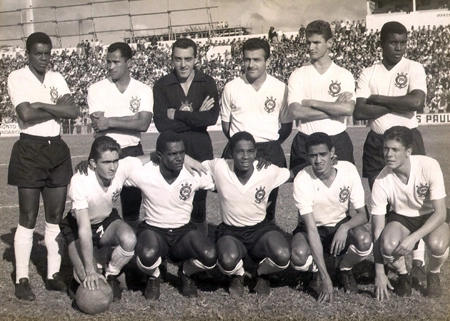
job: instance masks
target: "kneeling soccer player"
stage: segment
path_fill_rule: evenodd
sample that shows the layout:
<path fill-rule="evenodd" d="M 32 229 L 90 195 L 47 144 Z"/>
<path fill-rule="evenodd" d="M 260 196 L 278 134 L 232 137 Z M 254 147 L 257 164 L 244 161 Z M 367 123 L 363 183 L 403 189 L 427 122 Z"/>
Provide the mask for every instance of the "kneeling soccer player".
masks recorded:
<path fill-rule="evenodd" d="M 375 276 L 375 290 L 377 299 L 389 298 L 388 288 L 393 289 L 385 273 L 383 259 L 397 267 L 398 277 L 396 291 L 399 296 L 411 295 L 411 277 L 402 264 L 395 264 L 402 261 L 404 256 L 416 248 L 419 240 L 423 238 L 424 242 L 431 253 L 428 266 L 426 295 L 430 297 L 439 297 L 443 293 L 440 284 L 440 268 L 448 257 L 449 249 L 449 225 L 445 222 L 446 216 L 445 189 L 443 175 L 438 162 L 432 158 L 420 155 L 412 155 L 413 134 L 411 130 L 402 126 L 396 126 L 384 131 L 384 156 L 386 165 L 375 180 L 372 192 L 372 223 L 374 242 Z M 387 214 L 386 206 L 390 204 L 390 210 Z"/>
<path fill-rule="evenodd" d="M 266 217 L 266 209 L 268 205 L 268 198 L 272 190 L 278 187 L 289 179 L 290 173 L 288 169 L 271 165 L 261 171 L 255 170 L 256 145 L 255 141 L 252 135 L 245 131 L 234 134 L 231 138 L 229 144 L 232 156 L 232 160 L 218 159 L 207 161 L 202 163 L 213 176 L 218 194 L 223 223 L 219 225 L 216 233 L 219 269 L 226 275 L 231 276 L 229 291 L 232 295 L 240 296 L 244 295 L 244 275 L 243 260 L 248 253 L 254 261 L 259 261 L 259 266 L 257 270 L 257 282 L 254 291 L 259 295 L 270 295 L 270 288 L 269 275 L 275 272 L 280 272 L 288 267 L 290 258 L 289 245 L 287 241 L 273 221 L 269 221 Z"/>
<path fill-rule="evenodd" d="M 179 265 L 178 274 L 182 282 L 182 295 L 189 297 L 198 297 L 197 289 L 194 282 L 190 277 L 193 273 L 211 269 L 215 266 L 217 258 L 216 245 L 203 234 L 190 220 L 195 192 L 200 189 L 213 190 L 214 184 L 210 175 L 192 176 L 185 167 L 185 150 L 183 141 L 180 135 L 171 131 L 161 132 L 157 140 L 156 151 L 161 159 L 159 165 L 149 163 L 131 173 L 127 183 L 142 190 L 145 213 L 144 221 L 138 226 L 138 236 L 136 248 L 137 260 L 137 265 L 140 270 L 149 276 L 144 294 L 147 300 L 157 300 L 160 295 L 160 273 L 159 266 L 164 258 L 168 257 L 171 261 Z"/>
<path fill-rule="evenodd" d="M 339 264 L 339 278 L 346 292 L 357 293 L 358 288 L 352 272 L 353 267 L 364 260 L 372 251 L 372 240 L 369 232 L 363 225 L 367 223 L 369 217 L 365 203 L 364 192 L 360 177 L 355 166 L 351 163 L 346 161 L 339 161 L 333 166 L 334 147 L 329 136 L 325 133 L 317 132 L 308 136 L 305 147 L 311 165 L 307 167 L 298 174 L 294 181 L 294 198 L 300 215 L 298 227 L 293 231 L 291 264 L 296 270 L 304 272 L 313 272 L 312 276 L 317 277 L 317 269 L 322 281 L 321 290 L 318 298 L 319 302 L 333 301 L 333 285 L 325 264 L 324 253 L 328 253 L 335 256 L 342 255 L 342 259 Z M 349 202 L 355 209 L 356 213 L 353 217 L 349 216 Z"/>
<path fill-rule="evenodd" d="M 123 267 L 133 258 L 136 241 L 136 237 L 131 227 L 120 218 L 114 204 L 118 199 L 124 183 L 134 168 L 141 167 L 143 163 L 149 161 L 149 156 L 131 157 L 119 160 L 120 146 L 115 140 L 107 136 L 102 136 L 94 139 L 88 159 L 92 169 L 88 169 L 87 175 L 78 172 L 72 177 L 69 190 L 69 196 L 72 202 L 72 209 L 60 225 L 68 244 L 69 255 L 74 268 L 74 279 L 89 289 L 96 289 L 101 281 L 109 283 L 112 287 L 115 301 L 121 299 L 121 291 L 117 277 Z M 101 253 L 96 251 L 102 248 L 107 250 L 109 246 L 114 248 L 104 276 L 97 271 L 97 260 L 94 255 Z M 73 295 L 77 286 L 76 282 L 71 284 L 69 294 Z"/>

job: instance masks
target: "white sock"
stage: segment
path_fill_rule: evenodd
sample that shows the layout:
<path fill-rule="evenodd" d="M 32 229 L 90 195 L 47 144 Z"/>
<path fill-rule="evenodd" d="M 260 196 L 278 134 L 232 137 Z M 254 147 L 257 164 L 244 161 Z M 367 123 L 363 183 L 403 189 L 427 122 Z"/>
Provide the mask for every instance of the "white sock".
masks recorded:
<path fill-rule="evenodd" d="M 303 266 L 294 266 L 291 261 L 291 265 L 295 270 L 303 272 L 308 272 L 308 271 L 312 272 L 316 272 L 318 271 L 317 267 L 314 262 L 312 255 L 309 255 L 306 262 Z"/>
<path fill-rule="evenodd" d="M 160 256 L 157 260 L 152 266 L 148 267 L 142 264 L 142 263 L 139 257 L 137 255 L 137 265 L 140 270 L 147 275 L 151 276 L 156 278 L 160 276 L 160 274 L 159 265 L 160 265 L 162 261 L 161 257 Z"/>
<path fill-rule="evenodd" d="M 288 267 L 289 266 L 289 262 L 284 266 L 282 266 L 278 265 L 274 262 L 268 257 L 265 257 L 259 264 L 259 266 L 257 270 L 257 274 L 260 275 L 266 275 L 282 271 Z"/>
<path fill-rule="evenodd" d="M 430 255 L 429 266 L 429 272 L 434 273 L 439 273 L 442 266 L 447 259 L 449 254 L 449 248 L 447 248 L 443 255 L 439 256 Z"/>
<path fill-rule="evenodd" d="M 59 272 L 61 263 L 62 252 L 64 247 L 64 240 L 61 233 L 60 228 L 58 224 L 53 224 L 45 222 L 45 234 L 44 238 L 47 251 L 47 279 L 53 279 L 53 274 Z"/>
<path fill-rule="evenodd" d="M 419 242 L 418 247 L 417 249 L 412 252 L 413 260 L 417 260 L 422 261 L 422 265 L 424 265 L 425 259 L 425 244 L 422 238 Z"/>
<path fill-rule="evenodd" d="M 34 229 L 29 229 L 22 226 L 18 225 L 15 235 L 14 240 L 14 247 L 16 270 L 16 283 L 19 283 L 19 279 L 24 278 L 29 278 L 29 263 L 33 242 L 33 237 Z"/>
<path fill-rule="evenodd" d="M 134 251 L 128 252 L 123 249 L 119 244 L 114 250 L 111 255 L 111 259 L 107 267 L 105 274 L 106 278 L 109 275 L 118 275 L 123 267 L 131 260 L 134 254 Z"/>
<path fill-rule="evenodd" d="M 371 253 L 372 249 L 372 243 L 368 251 L 361 251 L 356 248 L 352 243 L 348 248 L 347 252 L 344 255 L 339 265 L 339 269 L 342 270 L 350 270 L 357 264 L 365 260 L 367 256 Z"/>
<path fill-rule="evenodd" d="M 408 272 L 406 268 L 406 265 L 404 256 L 398 256 L 394 257 L 394 256 L 383 255 L 383 258 L 394 267 L 399 274 L 407 274 Z"/>
<path fill-rule="evenodd" d="M 190 276 L 195 273 L 198 272 L 202 271 L 209 270 L 215 267 L 215 263 L 213 266 L 206 266 L 196 259 L 189 259 L 183 263 L 183 273 L 185 273 L 185 275 Z"/>
<path fill-rule="evenodd" d="M 230 276 L 233 275 L 243 276 L 245 273 L 245 271 L 243 267 L 243 262 L 241 259 L 236 266 L 232 271 L 228 271 L 226 270 L 218 263 L 219 268 L 223 274 Z"/>

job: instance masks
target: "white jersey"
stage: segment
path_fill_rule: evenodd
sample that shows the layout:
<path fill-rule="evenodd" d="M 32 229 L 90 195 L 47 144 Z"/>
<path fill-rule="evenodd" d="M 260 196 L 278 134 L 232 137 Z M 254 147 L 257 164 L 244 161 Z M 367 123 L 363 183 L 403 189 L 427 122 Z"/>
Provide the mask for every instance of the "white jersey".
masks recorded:
<path fill-rule="evenodd" d="M 8 92 L 14 107 L 16 107 L 20 104 L 25 102 L 32 103 L 39 102 L 47 104 L 56 104 L 58 98 L 66 94 L 71 94 L 66 82 L 62 75 L 56 72 L 50 71 L 46 72 L 43 83 L 40 82 L 27 66 L 21 69 L 11 72 L 8 78 Z M 42 122 L 24 122 L 19 119 L 18 123 L 22 133 L 37 136 L 48 137 L 52 137 L 60 135 L 61 127 L 61 120 L 52 119 Z"/>
<path fill-rule="evenodd" d="M 410 217 L 416 217 L 433 213 L 434 209 L 432 205 L 432 200 L 437 200 L 446 197 L 443 175 L 439 163 L 435 160 L 429 157 L 420 155 L 410 155 L 411 166 L 411 170 L 407 185 L 405 184 L 394 174 L 390 168 L 386 166 L 377 177 L 374 183 L 372 191 L 372 205 L 371 214 L 376 215 L 386 215 L 386 206 L 390 203 L 390 208 L 398 214 Z"/>
<path fill-rule="evenodd" d="M 294 181 L 293 190 L 294 200 L 301 216 L 312 212 L 317 226 L 334 226 L 348 215 L 346 213 L 349 209 L 349 200 L 355 209 L 357 209 L 365 206 L 365 196 L 360 177 L 356 168 L 352 163 L 345 161 L 340 161 L 333 167 L 337 169 L 336 177 L 329 188 L 315 175 L 311 166 L 306 167 L 302 171 L 298 173 Z"/>
<path fill-rule="evenodd" d="M 280 123 L 291 123 L 292 119 L 287 104 L 287 88 L 285 84 L 269 74 L 259 90 L 257 92 L 248 81 L 244 74 L 226 84 L 222 95 L 221 120 L 230 123 L 230 137 L 239 132 L 246 131 L 253 135 L 257 143 L 277 140 L 279 136 L 278 132 L 280 127 Z"/>
<path fill-rule="evenodd" d="M 77 210 L 88 209 L 91 224 L 96 224 L 101 222 L 110 215 L 113 208 L 119 198 L 124 183 L 133 170 L 134 169 L 143 165 L 138 158 L 132 157 L 127 157 L 124 159 L 119 160 L 119 165 L 115 176 L 112 180 L 110 185 L 106 191 L 103 190 L 98 181 L 94 170 L 88 169 L 88 175 L 81 174 L 77 172 L 73 176 L 70 182 L 68 196 L 72 202 L 72 209 Z M 76 215 L 74 211 L 73 213 L 74 217 Z"/>
<path fill-rule="evenodd" d="M 254 162 L 255 169 L 251 177 L 245 185 L 241 183 L 234 172 L 233 160 L 216 159 L 202 163 L 213 176 L 219 198 L 220 208 L 223 222 L 228 225 L 235 226 L 252 226 L 264 220 L 266 212 L 268 197 L 272 190 L 284 183 L 289 179 L 290 173 L 288 169 L 271 165 L 266 169 L 256 170 L 257 161 Z"/>
<path fill-rule="evenodd" d="M 161 174 L 159 166 L 152 163 L 148 163 L 142 167 L 133 171 L 125 185 L 138 187 L 142 192 L 145 215 L 144 219 L 147 224 L 161 228 L 177 228 L 189 223 L 193 206 L 193 200 L 194 194 L 198 189 L 214 190 L 214 183 L 210 175 L 202 174 L 201 178 L 197 173 L 193 176 L 183 167 L 175 181 L 170 185 Z"/>
<path fill-rule="evenodd" d="M 153 112 L 153 93 L 151 88 L 143 83 L 132 78 L 127 88 L 123 94 L 119 91 L 114 83 L 107 78 L 100 81 L 90 86 L 88 90 L 88 96 L 89 114 L 96 112 L 104 112 L 104 117 L 117 117 L 132 116 L 142 111 Z M 138 145 L 141 137 L 141 133 L 137 131 L 115 130 L 108 130 L 106 134 L 114 139 L 120 144 L 121 148 Z"/>
<path fill-rule="evenodd" d="M 344 92 L 349 92 L 354 94 L 355 90 L 355 82 L 352 74 L 347 70 L 338 66 L 333 62 L 325 73 L 320 74 L 312 64 L 308 64 L 297 69 L 291 74 L 288 83 L 289 92 L 288 99 L 289 105 L 293 103 L 297 103 L 301 104 L 304 99 L 311 99 L 329 102 L 335 102 L 339 95 Z M 300 121 L 297 128 L 299 132 L 309 135 L 316 132 L 323 132 L 331 136 L 339 134 L 346 130 L 346 122 L 347 116 L 340 116 L 338 117 L 331 117 L 323 120 L 307 121 Z"/>
<path fill-rule="evenodd" d="M 367 98 L 371 95 L 381 95 L 394 97 L 406 95 L 414 90 L 422 90 L 425 94 L 427 93 L 426 76 L 423 66 L 419 63 L 405 58 L 402 58 L 391 70 L 387 70 L 381 61 L 377 62 L 373 65 L 363 70 L 359 78 L 357 86 L 356 95 L 359 98 Z M 378 134 L 382 134 L 388 129 L 394 126 L 404 126 L 410 128 L 415 128 L 419 125 L 415 114 L 410 118 L 394 113 L 389 113 L 385 115 L 369 121 L 369 125 L 372 131 Z"/>

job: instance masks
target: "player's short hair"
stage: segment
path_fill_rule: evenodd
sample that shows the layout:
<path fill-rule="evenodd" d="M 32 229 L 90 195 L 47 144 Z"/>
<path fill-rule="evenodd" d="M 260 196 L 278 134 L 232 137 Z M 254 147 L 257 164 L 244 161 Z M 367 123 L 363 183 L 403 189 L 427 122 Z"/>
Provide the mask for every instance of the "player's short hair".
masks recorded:
<path fill-rule="evenodd" d="M 26 49 L 29 53 L 35 44 L 45 44 L 50 46 L 50 50 L 52 47 L 52 42 L 50 38 L 46 33 L 40 32 L 35 32 L 28 36 L 27 40 L 26 41 Z"/>
<path fill-rule="evenodd" d="M 168 143 L 174 143 L 178 142 L 183 141 L 180 135 L 177 133 L 173 131 L 163 131 L 165 132 L 161 132 L 157 139 L 156 144 L 156 151 L 162 153 L 164 152 Z"/>
<path fill-rule="evenodd" d="M 253 136 L 249 133 L 245 131 L 235 133 L 230 139 L 229 144 L 230 151 L 233 152 L 238 142 L 243 140 L 252 142 L 255 147 L 256 147 L 256 142 Z"/>
<path fill-rule="evenodd" d="M 408 128 L 404 126 L 394 126 L 385 131 L 383 135 L 383 141 L 385 142 L 389 140 L 394 140 L 400 143 L 407 149 L 409 149 L 413 147 L 413 142 L 414 138 L 411 129 Z"/>
<path fill-rule="evenodd" d="M 333 146 L 332 141 L 329 135 L 325 133 L 321 132 L 317 132 L 308 136 L 305 143 L 305 149 L 307 154 L 309 153 L 309 149 L 313 146 L 322 145 L 322 144 L 326 145 L 330 152 Z"/>
<path fill-rule="evenodd" d="M 107 52 L 112 53 L 118 50 L 120 51 L 122 57 L 123 57 L 127 60 L 131 59 L 133 55 L 131 47 L 127 43 L 123 42 L 115 42 L 108 47 Z"/>
<path fill-rule="evenodd" d="M 88 159 L 88 160 L 92 159 L 96 161 L 101 158 L 102 154 L 107 151 L 116 151 L 120 156 L 120 145 L 112 138 L 108 136 L 100 136 L 96 138 L 92 144 L 90 153 Z"/>
<path fill-rule="evenodd" d="M 383 42 L 388 38 L 389 34 L 397 34 L 401 35 L 403 34 L 407 34 L 407 30 L 405 26 L 402 24 L 396 21 L 392 21 L 385 23 L 382 27 L 380 33 L 380 41 Z"/>
<path fill-rule="evenodd" d="M 188 48 L 193 48 L 194 54 L 194 58 L 197 57 L 197 46 L 195 42 L 191 39 L 187 38 L 181 38 L 177 40 L 172 44 L 172 51 L 171 56 L 173 57 L 174 52 L 175 48 L 187 49 Z"/>
<path fill-rule="evenodd" d="M 323 36 L 326 41 L 327 41 L 333 37 L 333 36 L 330 25 L 328 22 L 321 20 L 315 20 L 308 24 L 305 31 L 306 38 L 310 37 L 316 34 L 319 35 Z"/>
<path fill-rule="evenodd" d="M 242 51 L 243 55 L 245 51 L 250 51 L 262 49 L 264 52 L 265 60 L 267 60 L 270 56 L 270 46 L 268 42 L 267 41 L 260 38 L 250 38 L 244 42 L 242 49 Z"/>

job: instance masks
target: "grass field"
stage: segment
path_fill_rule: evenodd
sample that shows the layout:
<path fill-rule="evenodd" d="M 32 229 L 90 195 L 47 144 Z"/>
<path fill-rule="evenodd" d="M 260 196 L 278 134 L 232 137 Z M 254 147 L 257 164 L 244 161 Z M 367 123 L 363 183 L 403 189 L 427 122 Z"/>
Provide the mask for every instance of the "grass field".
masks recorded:
<path fill-rule="evenodd" d="M 40 215 L 34 236 L 34 243 L 30 267 L 30 278 L 32 287 L 37 297 L 36 301 L 24 302 L 17 300 L 14 295 L 13 273 L 14 265 L 13 239 L 18 220 L 18 205 L 16 188 L 7 185 L 7 170 L 11 147 L 18 138 L 0 138 L 0 177 L 2 188 L 0 194 L 0 250 L 2 257 L 0 264 L 0 320 L 206 320 L 409 320 L 450 320 L 450 263 L 446 261 L 441 274 L 441 283 L 445 294 L 440 299 L 432 300 L 423 296 L 422 289 L 413 290 L 413 296 L 406 298 L 400 298 L 393 294 L 389 301 L 381 302 L 376 301 L 373 296 L 373 287 L 372 258 L 355 267 L 360 290 L 358 294 L 345 294 L 343 290 L 335 286 L 335 302 L 319 305 L 316 300 L 318 294 L 304 291 L 296 286 L 296 273 L 290 268 L 280 274 L 279 282 L 274 284 L 271 295 L 266 298 L 258 298 L 254 293 L 246 293 L 242 299 L 236 300 L 230 297 L 226 290 L 226 283 L 217 269 L 212 274 L 217 280 L 199 280 L 199 297 L 195 299 L 184 298 L 179 291 L 179 283 L 175 267 L 170 265 L 168 281 L 161 285 L 161 299 L 156 302 L 147 302 L 142 294 L 143 288 L 138 282 L 128 282 L 133 289 L 124 291 L 122 301 L 112 304 L 106 313 L 96 316 L 88 316 L 74 309 L 70 298 L 64 294 L 45 291 L 43 279 L 46 275 L 46 256 L 43 232 L 43 209 L 41 205 Z M 447 183 L 447 194 L 449 194 L 450 178 L 450 141 L 447 136 L 450 132 L 450 125 L 420 127 L 428 155 L 439 160 Z M 281 187 L 277 207 L 277 223 L 286 232 L 287 239 L 297 223 L 297 215 L 292 196 L 292 184 L 286 184 Z M 64 136 L 71 150 L 74 165 L 87 157 L 92 140 L 92 136 Z M 353 141 L 357 168 L 361 170 L 362 147 L 367 133 L 367 128 L 350 128 L 348 131 Z M 213 237 L 216 226 L 220 223 L 217 196 L 209 192 L 207 205 L 210 237 Z M 216 156 L 219 156 L 226 142 L 221 132 L 211 132 Z M 154 149 L 156 134 L 144 134 L 143 145 L 146 152 Z M 68 281 L 71 276 L 71 268 L 66 256 L 62 266 L 63 275 Z M 283 145 L 288 160 L 291 142 L 295 131 Z M 364 181 L 367 203 L 370 197 L 366 181 Z M 252 263 L 246 262 L 251 273 Z M 391 280 L 395 282 L 395 275 L 390 273 Z M 252 285 L 252 279 L 247 279 L 246 284 Z"/>

